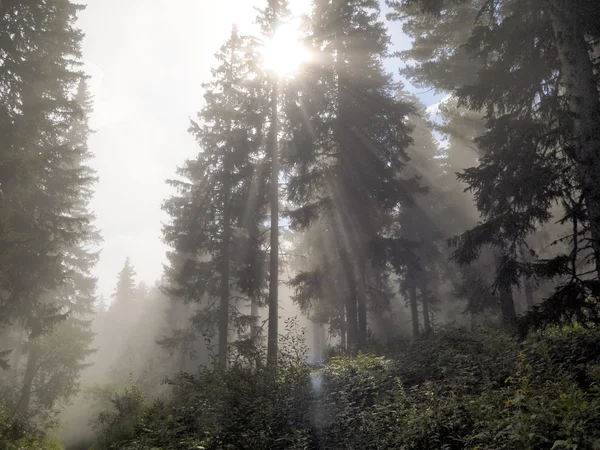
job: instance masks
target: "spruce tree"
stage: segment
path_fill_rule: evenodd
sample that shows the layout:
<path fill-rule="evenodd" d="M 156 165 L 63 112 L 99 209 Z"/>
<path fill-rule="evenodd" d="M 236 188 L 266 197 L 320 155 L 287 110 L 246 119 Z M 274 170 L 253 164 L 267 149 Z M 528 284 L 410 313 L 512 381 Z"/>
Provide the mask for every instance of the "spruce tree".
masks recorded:
<path fill-rule="evenodd" d="M 281 81 L 277 73 L 267 73 L 270 90 L 270 108 L 269 115 L 270 119 L 269 126 L 267 152 L 271 166 L 271 171 L 269 185 L 269 197 L 271 224 L 270 233 L 269 297 L 268 304 L 267 360 L 273 367 L 277 362 L 279 306 L 278 298 L 279 278 L 279 242 L 280 238 L 279 221 L 279 179 L 280 175 L 279 160 L 279 98 L 281 86 Z M 267 41 L 275 38 L 277 27 L 284 23 L 290 14 L 287 0 L 268 0 L 267 7 L 259 11 L 257 22 L 260 26 L 263 39 Z"/>
<path fill-rule="evenodd" d="M 125 313 L 131 310 L 136 301 L 137 295 L 137 288 L 135 280 L 136 273 L 129 257 L 126 257 L 124 264 L 117 277 L 117 282 L 113 293 L 111 296 L 112 301 L 110 307 L 111 312 L 117 315 Z"/>
<path fill-rule="evenodd" d="M 170 264 L 168 270 L 169 294 L 187 301 L 209 303 L 191 320 L 199 332 L 209 334 L 217 323 L 219 339 L 219 365 L 226 366 L 229 325 L 232 319 L 241 320 L 231 300 L 250 295 L 255 302 L 263 280 L 248 265 L 260 266 L 260 260 L 248 262 L 248 253 L 260 257 L 260 223 L 264 217 L 265 199 L 265 167 L 261 161 L 266 109 L 260 72 L 256 65 L 258 60 L 256 41 L 252 38 L 240 35 L 234 27 L 230 38 L 216 55 L 219 65 L 213 72 L 213 80 L 204 85 L 206 104 L 190 128 L 202 149 L 196 160 L 189 161 L 178 172 L 186 181 L 171 181 L 180 193 L 166 202 L 164 208 L 172 216 L 172 223 L 164 227 L 165 240 L 175 250 L 169 254 Z M 245 248 L 245 254 L 234 252 L 234 248 Z"/>
<path fill-rule="evenodd" d="M 25 3 L 3 3 L 0 24 L 2 39 L 3 69 L 0 80 L 4 94 L 0 106 L 0 133 L 3 144 L 0 159 L 2 163 L 0 201 L 2 260 L 1 288 L 4 293 L 0 302 L 3 323 L 15 323 L 26 328 L 32 339 L 49 330 L 67 314 L 49 298 L 69 274 L 69 266 L 64 257 L 63 248 L 75 246 L 86 238 L 88 217 L 79 217 L 73 211 L 89 181 L 73 164 L 79 156 L 80 149 L 74 147 L 68 135 L 72 124 L 83 113 L 74 93 L 83 76 L 77 68 L 80 64 L 82 33 L 74 25 L 78 12 L 84 8 L 68 1 L 51 3 L 36 1 Z"/>
<path fill-rule="evenodd" d="M 76 238 L 62 248 L 62 264 L 65 269 L 65 276 L 61 285 L 41 299 L 44 303 L 53 304 L 67 318 L 40 337 L 31 336 L 26 346 L 27 360 L 23 376 L 23 385 L 17 407 L 18 411 L 24 414 L 30 409 L 32 391 L 34 387 L 39 408 L 51 409 L 59 398 L 66 399 L 76 391 L 79 375 L 84 366 L 84 359 L 94 351 L 90 348 L 93 340 L 91 325 L 95 297 L 96 281 L 91 272 L 98 259 L 98 253 L 90 248 L 100 242 L 100 236 L 93 224 L 94 218 L 89 209 L 93 185 L 96 179 L 93 170 L 87 165 L 91 157 L 87 144 L 90 133 L 89 122 L 92 106 L 85 79 L 81 79 L 74 99 L 81 109 L 65 133 L 62 154 L 63 162 L 60 168 L 56 169 L 58 182 L 65 185 L 67 180 L 78 179 L 79 189 L 73 192 L 66 192 L 62 195 L 69 197 L 71 205 L 67 214 L 74 220 L 73 233 L 77 233 Z M 47 389 L 42 391 L 41 385 Z"/>
<path fill-rule="evenodd" d="M 303 229 L 324 216 L 326 211 L 331 211 L 334 244 L 347 287 L 345 302 L 345 324 L 348 348 L 354 349 L 364 345 L 367 334 L 367 315 L 366 274 L 373 241 L 383 233 L 382 218 L 411 196 L 416 187 L 413 179 L 403 179 L 398 176 L 406 161 L 406 149 L 410 141 L 410 129 L 404 118 L 413 110 L 408 104 L 395 99 L 395 87 L 389 75 L 384 72 L 382 64 L 390 40 L 380 19 L 378 2 L 370 0 L 357 0 L 346 2 L 317 1 L 314 5 L 307 42 L 315 56 L 314 62 L 308 64 L 301 83 L 296 84 L 297 103 L 286 105 L 288 120 L 296 125 L 290 145 L 289 161 L 293 168 L 288 189 L 288 197 L 291 203 L 299 206 L 290 215 L 294 226 Z"/>
<path fill-rule="evenodd" d="M 553 322 L 579 315 L 585 310 L 596 317 L 588 302 L 588 294 L 596 291 L 598 271 L 598 176 L 600 165 L 598 154 L 598 128 L 590 124 L 597 123 L 600 112 L 597 71 L 589 49 L 598 38 L 598 21 L 600 10 L 594 2 L 574 1 L 527 2 L 522 0 L 508 0 L 496 2 L 461 1 L 448 4 L 440 1 L 404 1 L 395 3 L 403 7 L 415 7 L 412 17 L 429 13 L 431 18 L 440 18 L 443 10 L 455 11 L 465 6 L 476 11 L 463 50 L 479 69 L 474 80 L 453 90 L 460 104 L 485 113 L 486 131 L 476 140 L 483 153 L 479 167 L 465 171 L 461 178 L 475 193 L 478 207 L 485 221 L 461 238 L 458 259 L 472 261 L 485 246 L 492 245 L 502 249 L 498 259 L 501 263 L 496 281 L 498 288 L 506 290 L 523 277 L 571 276 L 572 281 L 561 286 L 554 296 L 534 311 L 539 320 Z M 573 225 L 571 251 L 566 255 L 559 255 L 547 261 L 528 262 L 520 258 L 522 248 L 527 248 L 527 237 L 542 225 L 562 216 Z M 431 64 L 445 44 L 441 43 L 427 60 Z M 586 265 L 596 266 L 594 280 L 587 273 Z M 553 206 L 562 205 L 563 213 L 557 217 L 553 213 Z"/>

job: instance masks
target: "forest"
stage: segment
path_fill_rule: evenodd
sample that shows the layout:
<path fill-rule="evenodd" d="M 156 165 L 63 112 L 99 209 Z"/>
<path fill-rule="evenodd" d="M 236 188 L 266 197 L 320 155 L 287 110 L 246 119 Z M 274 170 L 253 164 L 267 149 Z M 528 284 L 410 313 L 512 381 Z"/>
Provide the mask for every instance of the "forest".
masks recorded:
<path fill-rule="evenodd" d="M 152 281 L 136 272 L 142 258 L 126 257 L 108 269 L 118 277 L 106 296 L 98 270 L 107 246 L 94 199 L 102 182 L 96 161 L 102 156 L 94 141 L 95 85 L 84 51 L 86 32 L 79 19 L 88 6 L 73 0 L 0 0 L 0 450 L 224 450 L 243 449 L 306 450 L 335 449 L 470 450 L 600 449 L 600 1 L 591 0 L 254 0 L 250 27 L 230 22 L 225 42 L 206 41 L 215 57 L 199 62 L 211 75 L 196 84 L 200 99 L 191 120 L 176 124 L 194 143 L 195 153 L 180 160 L 168 178 L 149 178 L 170 192 L 161 201 L 161 243 L 143 237 L 143 246 L 168 249 L 156 265 L 162 276 Z M 144 76 L 151 80 L 183 69 L 156 50 L 156 67 Z M 164 33 L 169 13 L 178 18 L 183 0 L 171 3 L 155 33 Z M 109 215 L 144 216 L 133 204 Z M 110 40 L 111 29 L 102 29 L 110 52 L 127 43 Z M 156 104 L 163 117 L 180 113 Z M 408 41 L 404 49 L 394 45 L 399 33 Z M 138 159 L 145 159 L 145 143 L 139 142 Z M 174 95 L 169 89 L 156 87 L 162 97 Z M 112 159 L 111 172 L 125 163 Z M 229 0 L 217 8 L 235 9 Z"/>

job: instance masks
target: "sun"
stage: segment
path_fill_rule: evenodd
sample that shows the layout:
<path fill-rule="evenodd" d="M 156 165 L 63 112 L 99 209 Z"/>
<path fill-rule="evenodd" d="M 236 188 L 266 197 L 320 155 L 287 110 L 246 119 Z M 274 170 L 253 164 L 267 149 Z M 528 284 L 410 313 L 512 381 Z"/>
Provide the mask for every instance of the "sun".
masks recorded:
<path fill-rule="evenodd" d="M 291 21 L 277 26 L 274 34 L 270 40 L 266 42 L 262 51 L 264 68 L 275 73 L 280 76 L 284 76 L 292 74 L 298 70 L 299 66 L 309 58 L 309 53 L 302 43 L 301 38 L 300 26 L 298 21 Z"/>

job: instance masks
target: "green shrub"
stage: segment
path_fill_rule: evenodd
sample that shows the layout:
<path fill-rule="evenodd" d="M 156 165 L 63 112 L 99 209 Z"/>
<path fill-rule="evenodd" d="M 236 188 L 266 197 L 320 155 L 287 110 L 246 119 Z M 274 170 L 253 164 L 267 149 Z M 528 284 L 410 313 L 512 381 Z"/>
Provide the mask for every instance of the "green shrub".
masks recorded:
<path fill-rule="evenodd" d="M 281 360 L 277 372 L 255 363 L 265 356 L 246 358 L 237 355 L 227 371 L 204 368 L 196 376 L 182 375 L 169 382 L 173 389 L 169 399 L 148 403 L 132 390 L 122 395 L 106 418 L 98 449 L 140 450 L 243 449 L 386 449 L 415 450 L 419 449 L 474 450 L 600 449 L 600 359 L 598 331 L 573 328 L 545 330 L 520 343 L 501 330 L 481 330 L 474 332 L 448 328 L 427 340 L 388 349 L 383 356 L 372 353 L 334 357 L 321 369 L 312 372 L 304 363 L 302 339 L 290 331 L 282 344 Z"/>

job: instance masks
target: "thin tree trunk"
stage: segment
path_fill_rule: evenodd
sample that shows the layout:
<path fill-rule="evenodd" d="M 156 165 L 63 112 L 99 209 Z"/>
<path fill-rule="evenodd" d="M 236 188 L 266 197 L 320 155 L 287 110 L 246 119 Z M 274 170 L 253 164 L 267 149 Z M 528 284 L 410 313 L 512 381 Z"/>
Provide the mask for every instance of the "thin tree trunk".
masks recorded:
<path fill-rule="evenodd" d="M 410 306 L 411 313 L 412 327 L 412 334 L 413 340 L 419 339 L 419 321 L 417 299 L 417 292 L 415 283 L 413 279 L 409 280 L 409 285 L 408 289 Z"/>
<path fill-rule="evenodd" d="M 24 416 L 28 413 L 30 405 L 34 378 L 37 370 L 37 366 L 39 358 L 39 348 L 35 339 L 29 342 L 29 349 L 23 384 L 20 397 L 15 409 L 16 414 Z"/>
<path fill-rule="evenodd" d="M 346 324 L 344 319 L 340 322 L 342 323 L 342 327 L 340 331 L 340 342 L 341 346 L 344 351 L 347 351 L 347 334 L 346 330 L 347 330 Z M 344 311 L 345 313 L 345 309 L 344 307 Z"/>
<path fill-rule="evenodd" d="M 23 343 L 25 335 L 25 330 L 21 327 L 18 333 L 18 340 L 17 344 L 13 350 L 14 353 L 11 368 L 10 366 L 11 373 L 11 377 L 14 384 L 16 384 L 18 379 L 19 366 L 21 361 L 23 347 Z"/>
<path fill-rule="evenodd" d="M 231 238 L 231 207 L 230 202 L 231 194 L 231 175 L 232 171 L 230 154 L 232 150 L 227 144 L 225 151 L 223 165 L 224 172 L 223 201 L 223 229 L 221 253 L 222 257 L 221 268 L 221 285 L 219 315 L 219 351 L 218 363 L 222 368 L 226 368 L 227 362 L 228 330 L 229 316 L 229 307 L 230 293 L 229 288 L 230 282 Z M 233 84 L 233 73 L 232 73 L 236 49 L 237 29 L 233 25 L 231 37 L 230 60 L 227 76 L 229 85 L 226 100 L 230 108 L 231 91 Z M 228 136 L 231 132 L 232 124 L 230 119 L 227 125 Z"/>
<path fill-rule="evenodd" d="M 346 344 L 349 352 L 354 353 L 356 350 L 358 343 L 358 325 L 357 316 L 358 312 L 357 309 L 356 286 L 355 280 L 351 278 L 348 294 L 346 298 L 346 328 L 347 340 Z"/>
<path fill-rule="evenodd" d="M 270 245 L 270 270 L 269 293 L 269 314 L 267 359 L 269 366 L 277 366 L 278 328 L 278 302 L 279 242 L 279 194 L 278 190 L 279 176 L 278 151 L 278 114 L 277 110 L 278 102 L 278 84 L 277 79 L 273 75 L 273 83 L 271 103 L 271 121 L 270 152 L 272 165 L 271 176 L 270 196 L 271 216 Z"/>
<path fill-rule="evenodd" d="M 596 77 L 587 42 L 577 14 L 585 13 L 577 10 L 578 2 L 571 0 L 549 0 L 551 16 L 562 73 L 562 78 L 569 100 L 570 111 L 572 115 L 575 146 L 575 160 L 582 192 L 586 204 L 597 275 L 600 278 L 600 99 Z"/>
<path fill-rule="evenodd" d="M 231 229 L 230 223 L 231 219 L 229 199 L 230 193 L 230 187 L 226 186 L 224 206 L 223 225 L 222 259 L 221 276 L 221 289 L 219 313 L 219 355 L 218 362 L 221 367 L 225 368 L 227 364 L 228 329 L 229 315 L 229 306 L 230 294 L 229 290 L 230 272 L 230 251 Z M 225 174 L 226 179 L 229 174 Z M 224 184 L 228 185 L 227 180 Z"/>
<path fill-rule="evenodd" d="M 533 307 L 534 305 L 534 289 L 530 277 L 525 276 L 523 281 L 524 285 L 525 297 L 527 305 L 529 309 Z"/>
<path fill-rule="evenodd" d="M 253 341 L 257 339 L 259 335 L 259 324 L 258 326 L 259 318 L 259 307 L 257 299 L 253 297 L 251 301 L 251 317 L 252 321 L 251 328 L 251 338 Z"/>
<path fill-rule="evenodd" d="M 430 310 L 429 305 L 430 301 L 428 292 L 427 287 L 425 281 L 423 277 L 421 277 L 420 284 L 420 288 L 422 304 L 423 312 L 423 318 L 424 332 L 425 336 L 429 336 L 431 333 Z"/>
<path fill-rule="evenodd" d="M 361 349 L 366 346 L 367 336 L 367 319 L 366 296 L 366 260 L 364 256 L 360 255 L 357 269 L 357 285 L 358 329 L 358 348 Z"/>
<path fill-rule="evenodd" d="M 345 305 L 346 313 L 346 339 L 347 349 L 351 354 L 356 350 L 358 343 L 358 332 L 359 334 L 358 324 L 357 290 L 354 265 L 349 259 L 349 255 L 345 252 L 342 257 L 346 275 L 347 285 L 348 292 L 347 292 Z"/>

